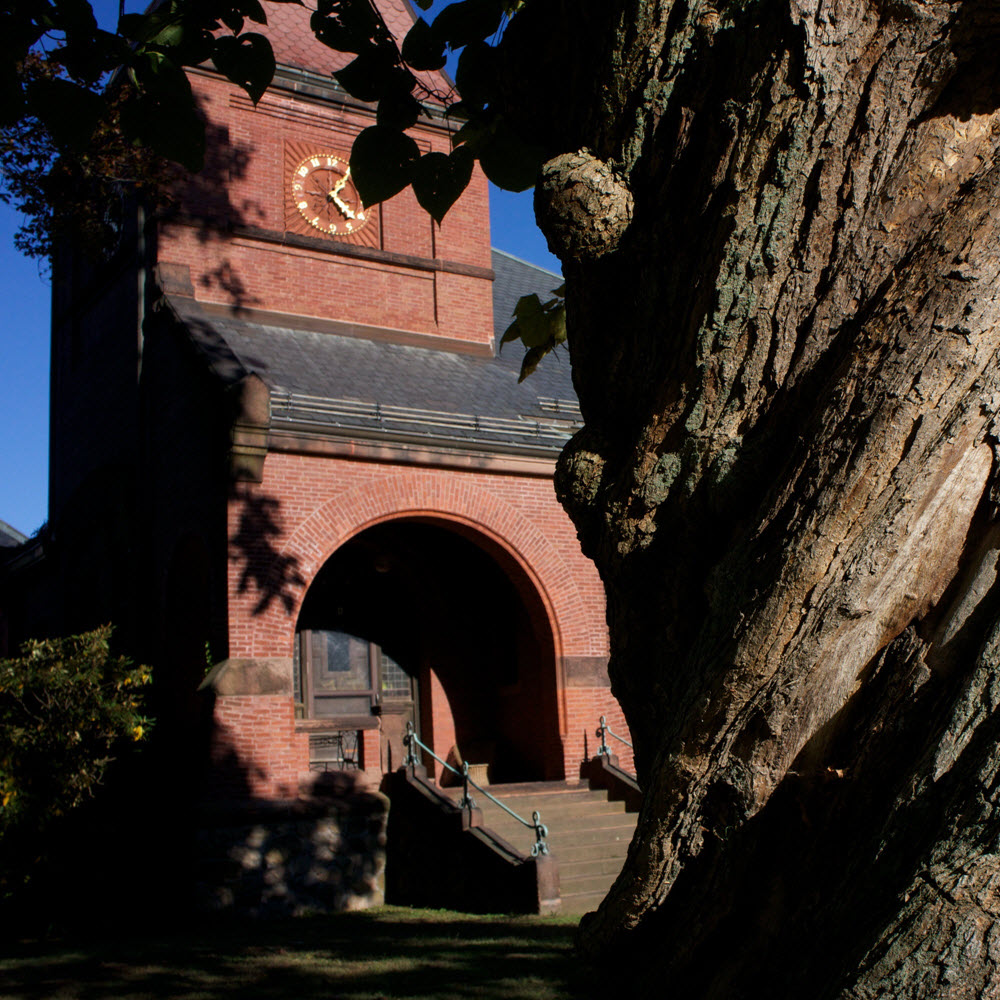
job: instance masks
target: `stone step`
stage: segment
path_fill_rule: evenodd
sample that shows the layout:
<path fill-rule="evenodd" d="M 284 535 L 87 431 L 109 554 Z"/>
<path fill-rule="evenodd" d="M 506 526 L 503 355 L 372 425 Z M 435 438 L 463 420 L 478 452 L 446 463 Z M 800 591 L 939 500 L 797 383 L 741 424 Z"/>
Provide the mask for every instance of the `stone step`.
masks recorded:
<path fill-rule="evenodd" d="M 581 915 L 596 909 L 603 900 L 607 892 L 605 891 L 562 894 L 560 912 L 564 914 Z"/>
<path fill-rule="evenodd" d="M 486 790 L 505 804 L 518 811 L 511 803 L 516 801 L 530 812 L 531 810 L 592 803 L 608 803 L 606 793 L 600 790 L 578 789 L 568 789 L 561 792 L 551 792 L 532 794 L 522 792 L 516 793 L 505 791 L 505 786 L 490 785 Z M 445 788 L 440 790 L 456 803 L 460 801 L 462 794 L 462 788 Z M 488 798 L 476 789 L 471 788 L 471 796 L 480 804 L 485 803 L 487 807 L 496 807 Z"/>
<path fill-rule="evenodd" d="M 553 850 L 561 867 L 565 864 L 574 864 L 580 861 L 594 860 L 605 861 L 617 860 L 620 868 L 626 856 L 631 837 L 610 841 L 577 845 L 562 843 L 557 850 Z"/>
<path fill-rule="evenodd" d="M 631 838 L 635 825 L 635 814 L 620 813 L 599 813 L 595 816 L 581 816 L 569 817 L 560 823 L 558 817 L 541 814 L 541 821 L 549 828 L 549 837 L 574 837 L 579 834 L 603 830 L 614 830 L 616 834 L 624 832 Z M 498 833 L 505 830 L 522 831 L 530 836 L 532 830 L 497 809 L 496 813 L 483 810 L 483 825 L 494 827 Z"/>
<path fill-rule="evenodd" d="M 533 812 L 537 811 L 542 822 L 552 829 L 558 826 L 573 826 L 584 820 L 588 826 L 594 826 L 588 820 L 606 817 L 615 817 L 619 819 L 627 815 L 623 803 L 603 801 L 551 805 L 541 808 L 519 799 L 507 799 L 504 804 L 530 823 Z M 495 804 L 480 797 L 475 799 L 477 805 L 481 810 L 486 821 L 508 822 L 516 824 L 516 820 Z"/>
<path fill-rule="evenodd" d="M 577 876 L 575 875 L 565 876 L 561 868 L 560 873 L 560 892 L 563 899 L 567 896 L 573 896 L 584 893 L 599 893 L 606 894 L 617 876 L 617 871 L 613 875 L 605 873 L 594 875 Z"/>
<path fill-rule="evenodd" d="M 637 815 L 625 812 L 624 802 L 609 802 L 606 792 L 579 785 L 548 782 L 516 785 L 490 785 L 488 791 L 529 822 L 536 809 L 548 830 L 548 844 L 559 865 L 562 913 L 581 914 L 597 907 L 612 885 L 623 865 L 637 822 Z M 533 832 L 473 788 L 472 793 L 482 811 L 484 825 L 524 854 L 529 853 L 534 841 Z M 460 788 L 442 789 L 456 803 L 463 793 Z"/>
<path fill-rule="evenodd" d="M 623 867 L 624 853 L 599 857 L 592 857 L 593 852 L 588 847 L 586 857 L 581 860 L 571 860 L 567 859 L 564 851 L 559 853 L 558 858 L 560 875 L 560 879 L 597 875 L 611 876 L 613 881 Z"/>

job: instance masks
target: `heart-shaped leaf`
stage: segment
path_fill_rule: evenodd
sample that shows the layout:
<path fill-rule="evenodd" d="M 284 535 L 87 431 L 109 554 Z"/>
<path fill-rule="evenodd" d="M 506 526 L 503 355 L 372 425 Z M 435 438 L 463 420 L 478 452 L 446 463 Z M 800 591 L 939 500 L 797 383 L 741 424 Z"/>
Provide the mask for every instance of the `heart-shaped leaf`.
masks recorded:
<path fill-rule="evenodd" d="M 212 59 L 215 65 L 227 78 L 244 89 L 256 105 L 272 81 L 276 67 L 274 55 L 269 40 L 263 35 L 256 33 L 247 33 L 239 36 L 221 36 L 216 39 Z"/>
<path fill-rule="evenodd" d="M 443 68 L 446 62 L 445 44 L 434 31 L 423 17 L 417 19 L 405 37 L 401 49 L 402 58 L 414 70 L 433 71 Z"/>
<path fill-rule="evenodd" d="M 498 30 L 504 14 L 503 6 L 500 0 L 461 0 L 445 7 L 434 20 L 432 27 L 436 35 L 453 49 L 458 49 L 472 42 L 489 38 Z"/>
<path fill-rule="evenodd" d="M 420 158 L 419 148 L 414 140 L 400 131 L 384 126 L 376 125 L 365 129 L 355 139 L 350 156 L 351 173 L 362 202 L 367 206 L 386 200 L 405 188 L 411 183 L 414 163 Z"/>
<path fill-rule="evenodd" d="M 423 155 L 412 168 L 412 185 L 419 204 L 439 223 L 468 185 L 472 175 L 474 159 L 464 147 L 460 147 L 449 154 L 434 152 Z"/>

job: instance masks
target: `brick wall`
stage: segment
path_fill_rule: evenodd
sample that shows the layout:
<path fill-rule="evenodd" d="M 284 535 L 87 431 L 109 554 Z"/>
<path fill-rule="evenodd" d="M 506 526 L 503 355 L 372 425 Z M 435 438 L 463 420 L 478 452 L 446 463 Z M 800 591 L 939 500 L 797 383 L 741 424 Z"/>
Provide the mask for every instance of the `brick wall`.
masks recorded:
<path fill-rule="evenodd" d="M 548 727 L 551 755 L 559 756 L 559 770 L 574 778 L 583 754 L 583 730 L 593 730 L 602 711 L 611 719 L 616 707 L 606 686 L 565 686 L 559 669 L 563 657 L 606 658 L 608 650 L 602 585 L 592 564 L 581 554 L 571 522 L 556 500 L 549 478 L 401 466 L 343 459 L 278 453 L 269 455 L 262 484 L 242 486 L 230 503 L 229 538 L 259 538 L 255 547 L 232 547 L 229 571 L 230 656 L 253 658 L 290 656 L 298 611 L 308 586 L 329 557 L 342 545 L 366 527 L 399 517 L 435 520 L 474 539 L 531 588 L 552 640 L 549 686 L 556 704 L 544 705 L 545 688 L 529 701 L 539 711 L 538 725 Z M 443 756 L 454 741 L 454 724 L 439 698 L 432 728 L 434 749 Z M 616 729 L 625 733 L 619 714 Z"/>
<path fill-rule="evenodd" d="M 294 710 L 292 700 L 286 697 L 252 695 L 217 697 L 214 712 L 215 725 L 211 749 L 212 774 L 209 785 L 209 798 L 235 799 L 256 798 L 293 798 L 298 794 L 300 783 L 308 777 L 308 736 L 294 731 Z"/>
<path fill-rule="evenodd" d="M 435 224 L 408 189 L 374 209 L 377 219 L 356 234 L 335 239 L 307 226 L 302 233 L 315 239 L 315 250 L 281 243 L 283 232 L 302 228 L 289 199 L 289 163 L 304 149 L 348 155 L 355 136 L 372 121 L 366 112 L 341 104 L 297 101 L 274 90 L 254 108 L 242 92 L 213 75 L 199 73 L 191 77 L 195 92 L 209 123 L 210 152 L 205 172 L 177 189 L 179 217 L 161 227 L 158 256 L 161 262 L 190 266 L 196 296 L 200 300 L 432 334 L 456 340 L 490 343 L 492 336 L 491 280 L 485 272 L 491 267 L 487 183 L 478 168 L 468 188 L 441 225 Z M 449 151 L 448 133 L 422 126 L 411 131 L 422 151 Z M 472 275 L 404 262 L 399 255 L 478 269 Z M 354 246 L 384 252 L 381 259 L 360 259 L 337 251 Z M 271 233 L 270 239 L 255 238 L 252 229 Z"/>

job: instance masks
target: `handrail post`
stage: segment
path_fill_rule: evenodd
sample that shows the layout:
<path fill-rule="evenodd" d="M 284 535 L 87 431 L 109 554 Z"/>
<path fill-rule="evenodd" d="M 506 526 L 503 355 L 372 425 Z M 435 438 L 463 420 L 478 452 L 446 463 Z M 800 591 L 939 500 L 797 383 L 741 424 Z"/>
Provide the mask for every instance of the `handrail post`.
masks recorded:
<path fill-rule="evenodd" d="M 610 756 L 610 751 L 606 741 L 606 733 L 607 731 L 606 716 L 600 716 L 599 727 L 596 734 L 602 740 L 597 752 L 597 756 Z"/>
<path fill-rule="evenodd" d="M 469 792 L 469 765 L 467 761 L 463 761 L 462 767 L 463 783 L 463 792 L 460 804 L 462 808 L 467 808 L 471 811 L 475 806 L 475 802 Z"/>
<path fill-rule="evenodd" d="M 540 820 L 540 814 L 537 810 L 532 812 L 532 818 L 536 841 L 532 848 L 532 856 L 549 855 L 549 848 L 546 840 L 548 833 L 547 827 Z"/>
<path fill-rule="evenodd" d="M 414 751 L 415 735 L 414 729 L 412 721 L 408 720 L 406 724 L 406 732 L 403 738 L 403 742 L 407 749 L 406 756 L 404 760 L 404 767 L 410 767 L 411 770 L 418 765 L 418 759 Z"/>
<path fill-rule="evenodd" d="M 601 738 L 601 744 L 597 751 L 597 757 L 605 756 L 609 757 L 612 756 L 606 738 L 609 735 L 631 750 L 634 750 L 633 744 L 619 735 L 613 732 L 607 724 L 606 716 L 602 715 L 599 721 L 599 726 L 595 734 Z"/>

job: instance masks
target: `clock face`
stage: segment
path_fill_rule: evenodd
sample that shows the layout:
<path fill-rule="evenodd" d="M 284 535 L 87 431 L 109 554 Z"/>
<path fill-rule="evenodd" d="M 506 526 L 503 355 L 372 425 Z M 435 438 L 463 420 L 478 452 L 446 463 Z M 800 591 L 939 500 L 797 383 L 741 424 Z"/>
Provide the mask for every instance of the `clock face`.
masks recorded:
<path fill-rule="evenodd" d="M 361 202 L 350 175 L 350 165 L 345 159 L 331 153 L 318 153 L 306 157 L 295 167 L 291 180 L 291 198 L 303 219 L 317 230 L 332 235 L 343 235 L 355 233 L 366 225 L 369 216 Z"/>

